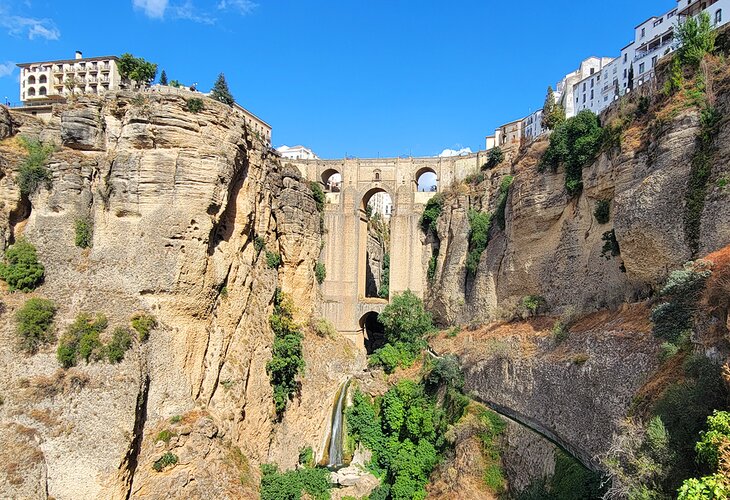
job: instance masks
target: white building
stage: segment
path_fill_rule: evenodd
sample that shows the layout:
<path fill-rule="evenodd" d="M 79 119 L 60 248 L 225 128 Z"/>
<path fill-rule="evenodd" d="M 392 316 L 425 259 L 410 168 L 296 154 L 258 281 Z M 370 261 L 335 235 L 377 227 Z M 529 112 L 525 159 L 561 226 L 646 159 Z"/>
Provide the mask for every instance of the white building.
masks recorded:
<path fill-rule="evenodd" d="M 608 105 L 603 106 L 602 77 L 605 69 L 608 69 L 608 74 L 612 76 L 614 68 L 618 71 L 615 64 L 611 64 L 616 60 L 609 58 L 591 58 L 596 60 L 588 67 L 589 74 L 582 79 L 574 83 L 572 92 L 574 100 L 571 114 L 566 113 L 567 117 L 574 116 L 580 112 L 587 109 L 592 111 L 597 114 Z M 613 82 L 609 82 L 609 86 Z"/>
<path fill-rule="evenodd" d="M 74 59 L 27 63 L 22 63 L 17 65 L 20 69 L 20 99 L 25 106 L 48 105 L 54 102 L 62 102 L 71 94 L 98 94 L 119 88 L 121 80 L 116 63 L 118 57 L 110 56 L 87 58 L 83 58 L 82 53 L 77 51 Z"/>
<path fill-rule="evenodd" d="M 373 195 L 368 203 L 372 210 L 373 214 L 377 213 L 381 215 L 386 220 L 390 219 L 392 212 L 392 201 L 390 197 L 391 196 L 384 192 L 378 192 Z"/>
<path fill-rule="evenodd" d="M 595 85 L 599 82 L 602 69 L 607 65 L 613 61 L 613 58 L 591 56 L 581 62 L 577 70 L 569 74 L 561 81 L 562 93 L 560 103 L 566 111 L 566 118 L 570 118 L 576 115 L 583 108 L 579 109 L 579 105 L 583 105 L 590 100 L 591 90 L 593 90 L 594 100 L 596 95 L 596 89 Z M 593 87 L 591 87 L 591 81 L 593 81 Z"/>
<path fill-rule="evenodd" d="M 694 16 L 703 11 L 707 12 L 710 16 L 711 21 L 716 28 L 727 23 L 730 18 L 730 0 L 677 0 L 677 5 L 676 14 L 680 22 L 689 16 Z"/>
<path fill-rule="evenodd" d="M 296 160 L 303 159 L 318 159 L 318 156 L 310 149 L 300 145 L 291 147 L 285 145 L 281 145 L 277 150 L 283 158 Z"/>
<path fill-rule="evenodd" d="M 523 119 L 523 136 L 528 140 L 534 139 L 546 132 L 542 125 L 543 110 L 539 109 Z"/>
<path fill-rule="evenodd" d="M 272 126 L 267 123 L 234 101 L 233 107 L 243 114 L 247 126 L 262 138 L 270 147 L 271 143 Z"/>
<path fill-rule="evenodd" d="M 677 9 L 675 8 L 663 15 L 651 17 L 636 27 L 634 37 L 634 55 L 633 70 L 634 75 L 633 87 L 642 85 L 655 76 L 654 69 L 659 59 L 674 50 L 674 31 L 677 20 Z"/>

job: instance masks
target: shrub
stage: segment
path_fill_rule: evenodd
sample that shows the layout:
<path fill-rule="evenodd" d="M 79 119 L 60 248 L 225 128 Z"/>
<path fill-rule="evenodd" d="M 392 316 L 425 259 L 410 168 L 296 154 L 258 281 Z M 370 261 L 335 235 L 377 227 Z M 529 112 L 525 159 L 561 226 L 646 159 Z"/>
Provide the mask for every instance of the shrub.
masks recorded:
<path fill-rule="evenodd" d="M 495 217 L 501 230 L 504 230 L 506 225 L 505 218 L 506 207 L 510 188 L 514 180 L 514 176 L 508 175 L 503 178 L 500 185 L 498 202 L 497 203 L 497 207 L 495 211 Z"/>
<path fill-rule="evenodd" d="M 521 302 L 521 307 L 530 315 L 535 315 L 542 309 L 546 307 L 547 303 L 546 299 L 544 297 L 536 295 L 530 295 L 523 298 Z"/>
<path fill-rule="evenodd" d="M 700 433 L 700 439 L 696 444 L 695 448 L 699 459 L 713 469 L 718 469 L 720 462 L 721 447 L 730 445 L 730 414 L 726 411 L 721 411 L 715 410 L 711 416 L 707 417 L 707 430 Z"/>
<path fill-rule="evenodd" d="M 204 109 L 204 103 L 202 99 L 194 97 L 187 99 L 184 109 L 189 112 L 197 114 Z"/>
<path fill-rule="evenodd" d="M 467 175 L 464 181 L 466 184 L 475 186 L 480 184 L 485 181 L 486 178 L 484 172 L 480 172 L 474 173 Z"/>
<path fill-rule="evenodd" d="M 165 430 L 160 431 L 156 438 L 156 441 L 161 441 L 166 443 L 170 443 L 169 442 L 173 436 L 172 432 L 166 429 L 163 429 Z"/>
<path fill-rule="evenodd" d="M 422 300 L 409 290 L 400 294 L 396 294 L 378 317 L 384 328 L 385 338 L 388 343 L 392 344 L 403 343 L 410 352 L 418 352 L 422 347 L 424 343 L 423 339 L 426 334 L 433 330 L 432 315 L 425 310 Z"/>
<path fill-rule="evenodd" d="M 17 311 L 16 316 L 17 326 L 16 331 L 19 338 L 19 344 L 21 349 L 26 352 L 32 354 L 36 352 L 40 346 L 53 340 L 52 324 L 57 309 L 55 304 L 50 300 L 39 298 L 31 298 L 26 302 L 22 308 Z"/>
<path fill-rule="evenodd" d="M 117 327 L 113 332 L 111 341 L 106 347 L 106 354 L 107 358 L 110 363 L 120 363 L 124 358 L 126 351 L 130 349 L 132 344 L 132 341 L 130 333 L 128 329 L 123 327 Z"/>
<path fill-rule="evenodd" d="M 77 219 L 75 222 L 75 246 L 82 248 L 90 248 L 92 245 L 92 225 L 91 220 L 87 218 Z"/>
<path fill-rule="evenodd" d="M 722 474 L 713 474 L 715 475 L 702 477 L 701 479 L 691 478 L 685 481 L 678 492 L 678 500 L 700 500 L 723 499 L 730 498 L 730 481 Z"/>
<path fill-rule="evenodd" d="M 264 239 L 260 236 L 256 235 L 254 239 L 254 246 L 257 256 L 258 256 L 265 247 L 265 243 Z"/>
<path fill-rule="evenodd" d="M 52 177 L 51 171 L 48 169 L 47 164 L 54 149 L 54 145 L 43 145 L 40 141 L 20 136 L 19 141 L 21 145 L 27 152 L 27 156 L 21 164 L 19 168 L 18 176 L 16 180 L 20 188 L 21 194 L 25 196 L 31 196 L 41 185 L 45 185 L 47 189 L 51 189 Z"/>
<path fill-rule="evenodd" d="M 313 500 L 329 500 L 331 486 L 330 479 L 330 472 L 324 468 L 312 468 L 308 467 L 279 473 L 277 465 L 262 464 L 261 469 L 262 474 L 260 495 L 262 500 L 301 500 L 303 493 Z"/>
<path fill-rule="evenodd" d="M 490 169 L 495 167 L 504 161 L 505 156 L 503 150 L 498 146 L 489 150 L 487 157 L 487 161 L 482 168 L 485 169 Z"/>
<path fill-rule="evenodd" d="M 435 195 L 427 202 L 423 213 L 421 217 L 420 222 L 423 231 L 427 233 L 430 231 L 434 233 L 436 232 L 438 218 L 441 216 L 443 210 L 444 198 L 441 193 Z"/>
<path fill-rule="evenodd" d="M 483 479 L 488 488 L 499 494 L 504 493 L 506 480 L 502 468 L 497 464 L 489 464 L 486 468 L 484 474 Z"/>
<path fill-rule="evenodd" d="M 564 500 L 572 500 L 599 499 L 603 497 L 605 487 L 602 483 L 600 476 L 584 467 L 576 460 L 561 451 L 556 449 L 555 456 L 555 469 L 554 474 L 550 482 L 550 491 L 553 498 Z"/>
<path fill-rule="evenodd" d="M 437 269 L 438 250 L 436 249 L 430 258 L 427 270 L 427 279 L 430 285 L 432 284 L 435 278 Z"/>
<path fill-rule="evenodd" d="M 306 467 L 314 467 L 315 463 L 315 459 L 314 452 L 311 446 L 306 446 L 308 447 L 303 447 L 299 449 L 299 458 L 298 463 Z"/>
<path fill-rule="evenodd" d="M 38 261 L 35 247 L 30 243 L 24 239 L 20 239 L 6 250 L 4 260 L 0 265 L 0 278 L 7 283 L 11 291 L 19 290 L 26 293 L 35 289 L 43 282 L 45 270 L 43 265 Z"/>
<path fill-rule="evenodd" d="M 594 216 L 599 224 L 605 224 L 609 222 L 610 218 L 610 200 L 600 200 L 596 202 L 594 212 Z"/>
<path fill-rule="evenodd" d="M 378 291 L 378 297 L 387 299 L 389 296 L 390 266 L 390 253 L 385 253 L 383 257 L 382 265 L 381 282 L 380 288 Z"/>
<path fill-rule="evenodd" d="M 444 386 L 458 390 L 462 390 L 464 386 L 464 376 L 458 358 L 453 355 L 445 355 L 432 361 L 432 367 L 424 379 L 427 388 L 434 390 L 440 386 Z"/>
<path fill-rule="evenodd" d="M 274 341 L 272 349 L 272 359 L 266 363 L 266 370 L 274 391 L 274 401 L 276 413 L 278 417 L 282 416 L 288 402 L 299 389 L 297 377 L 305 368 L 301 343 L 303 336 L 299 327 L 293 320 L 294 307 L 290 297 L 277 289 L 274 299 L 274 311 L 269 319 L 269 323 L 274 333 Z"/>
<path fill-rule="evenodd" d="M 554 324 L 552 330 L 552 334 L 555 341 L 559 344 L 563 342 L 568 339 L 569 335 L 569 329 L 565 323 L 561 320 L 557 320 Z"/>
<path fill-rule="evenodd" d="M 138 313 L 131 317 L 132 328 L 138 333 L 138 338 L 140 342 L 145 342 L 149 337 L 150 332 L 157 327 L 157 321 L 154 316 L 143 313 Z"/>
<path fill-rule="evenodd" d="M 710 53 L 714 50 L 716 38 L 717 34 L 713 28 L 710 16 L 707 12 L 703 11 L 698 17 L 688 16 L 684 22 L 680 22 L 675 31 L 675 39 L 678 46 L 677 53 L 682 64 L 692 67 L 698 67 L 704 56 Z"/>
<path fill-rule="evenodd" d="M 317 262 L 315 266 L 315 274 L 317 282 L 321 285 L 324 281 L 327 275 L 326 270 L 325 264 L 321 262 Z"/>
<path fill-rule="evenodd" d="M 333 338 L 336 336 L 337 332 L 333 324 L 328 320 L 324 318 L 318 318 L 314 323 L 313 328 L 316 334 L 321 337 L 329 338 Z"/>
<path fill-rule="evenodd" d="M 475 276 L 478 268 L 482 253 L 487 248 L 489 232 L 491 226 L 492 216 L 490 213 L 469 209 L 468 216 L 470 227 L 469 238 L 469 252 L 467 256 L 466 267 L 468 275 Z"/>
<path fill-rule="evenodd" d="M 550 137 L 550 143 L 540 163 L 540 169 L 550 168 L 554 173 L 561 165 L 565 167 L 565 186 L 569 196 L 574 196 L 582 192 L 582 169 L 592 163 L 596 158 L 602 145 L 603 131 L 600 126 L 598 117 L 589 110 L 583 110 L 577 115 L 558 125 Z"/>
<path fill-rule="evenodd" d="M 103 353 L 99 336 L 101 332 L 105 330 L 108 325 L 106 317 L 102 314 L 98 314 L 94 317 L 87 313 L 80 313 L 66 331 L 61 337 L 57 351 L 57 359 L 63 368 L 69 368 L 76 365 L 79 359 L 82 358 L 87 361 L 100 359 Z"/>
<path fill-rule="evenodd" d="M 602 236 L 602 240 L 605 241 L 600 254 L 608 260 L 612 257 L 620 256 L 620 247 L 615 235 L 615 230 L 605 232 Z"/>
<path fill-rule="evenodd" d="M 174 454 L 170 452 L 167 452 L 161 456 L 158 460 L 154 462 L 153 467 L 156 472 L 160 472 L 169 466 L 172 466 L 178 463 L 178 457 Z"/>
<path fill-rule="evenodd" d="M 324 211 L 324 209 L 326 198 L 325 194 L 319 182 L 314 181 L 310 181 L 310 189 L 314 200 L 316 204 L 317 209 L 320 213 Z"/>
<path fill-rule="evenodd" d="M 279 253 L 273 252 L 266 250 L 266 263 L 268 268 L 272 269 L 276 269 L 280 267 L 282 263 L 281 255 Z"/>
<path fill-rule="evenodd" d="M 416 359 L 416 355 L 410 347 L 400 342 L 393 344 L 388 343 L 374 352 L 368 359 L 369 366 L 382 366 L 385 372 L 389 374 L 394 372 L 396 368 L 400 367 L 407 368 L 411 366 Z"/>

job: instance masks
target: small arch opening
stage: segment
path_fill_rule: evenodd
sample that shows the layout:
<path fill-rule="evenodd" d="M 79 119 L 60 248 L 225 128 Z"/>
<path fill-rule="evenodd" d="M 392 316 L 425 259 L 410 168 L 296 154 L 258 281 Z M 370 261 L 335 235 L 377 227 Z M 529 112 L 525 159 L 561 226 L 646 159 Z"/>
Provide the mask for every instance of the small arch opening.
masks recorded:
<path fill-rule="evenodd" d="M 342 175 L 337 170 L 333 169 L 329 169 L 322 173 L 321 180 L 324 186 L 326 192 L 340 192 L 342 183 Z"/>
<path fill-rule="evenodd" d="M 416 174 L 416 178 L 417 188 L 418 192 L 438 192 L 438 181 L 436 173 L 432 168 L 426 167 L 419 170 Z"/>
<path fill-rule="evenodd" d="M 28 96 L 30 97 L 34 97 L 36 94 L 36 92 L 34 88 L 29 88 L 28 92 Z"/>
<path fill-rule="evenodd" d="M 379 317 L 378 313 L 370 311 L 361 317 L 360 322 L 360 326 L 364 338 L 364 342 L 367 354 L 369 355 L 373 353 L 378 349 L 384 346 L 386 342 L 384 328 L 377 317 Z"/>
<path fill-rule="evenodd" d="M 44 84 L 42 83 L 47 83 L 47 79 L 46 75 L 41 75 L 39 78 L 39 83 Z"/>
<path fill-rule="evenodd" d="M 39 96 L 46 96 L 47 94 L 47 90 L 45 86 L 41 86 L 39 89 Z"/>
<path fill-rule="evenodd" d="M 32 75 L 28 77 L 28 84 L 30 84 L 32 85 L 36 83 L 36 79 L 34 75 Z"/>

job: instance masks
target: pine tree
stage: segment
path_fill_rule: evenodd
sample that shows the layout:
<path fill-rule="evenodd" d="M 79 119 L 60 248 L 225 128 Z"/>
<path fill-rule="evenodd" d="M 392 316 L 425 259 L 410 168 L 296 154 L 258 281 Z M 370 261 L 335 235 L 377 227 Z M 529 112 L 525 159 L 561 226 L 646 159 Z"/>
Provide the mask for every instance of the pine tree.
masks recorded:
<path fill-rule="evenodd" d="M 548 87 L 547 95 L 545 101 L 543 109 L 543 114 L 541 123 L 543 128 L 551 130 L 556 129 L 554 128 L 565 120 L 565 110 L 561 105 L 556 103 L 555 95 L 552 87 Z"/>
<path fill-rule="evenodd" d="M 230 106 L 234 104 L 234 99 L 231 94 L 223 73 L 220 73 L 218 77 L 211 92 L 210 97 L 214 99 Z"/>
<path fill-rule="evenodd" d="M 168 85 L 168 81 L 167 76 L 165 70 L 162 70 L 159 81 L 160 86 L 161 85 Z"/>
<path fill-rule="evenodd" d="M 629 91 L 633 90 L 634 86 L 634 72 L 633 65 L 631 65 L 628 72 L 628 87 Z"/>
<path fill-rule="evenodd" d="M 543 128 L 548 129 L 553 129 L 552 119 L 556 105 L 554 92 L 551 86 L 549 86 L 547 92 L 543 108 L 543 112 L 542 119 L 541 123 Z"/>

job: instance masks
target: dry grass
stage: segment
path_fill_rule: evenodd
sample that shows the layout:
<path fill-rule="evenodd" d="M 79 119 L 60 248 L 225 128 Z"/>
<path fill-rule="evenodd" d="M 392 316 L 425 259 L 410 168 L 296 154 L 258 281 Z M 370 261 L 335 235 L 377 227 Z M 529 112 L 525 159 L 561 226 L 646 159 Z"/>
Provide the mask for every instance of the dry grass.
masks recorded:
<path fill-rule="evenodd" d="M 666 389 L 672 384 L 683 381 L 685 377 L 684 362 L 686 358 L 686 353 L 681 352 L 674 356 L 662 365 L 657 372 L 653 374 L 641 388 L 636 393 L 632 410 L 633 414 L 643 419 L 647 419 L 651 416 L 651 412 L 655 404 L 661 397 Z"/>
<path fill-rule="evenodd" d="M 37 376 L 20 384 L 21 388 L 26 389 L 26 397 L 33 402 L 37 402 L 45 399 L 52 398 L 60 394 L 67 394 L 80 391 L 89 383 L 89 379 L 87 375 L 75 369 L 66 370 L 58 369 L 55 374 L 49 377 L 45 376 Z"/>

